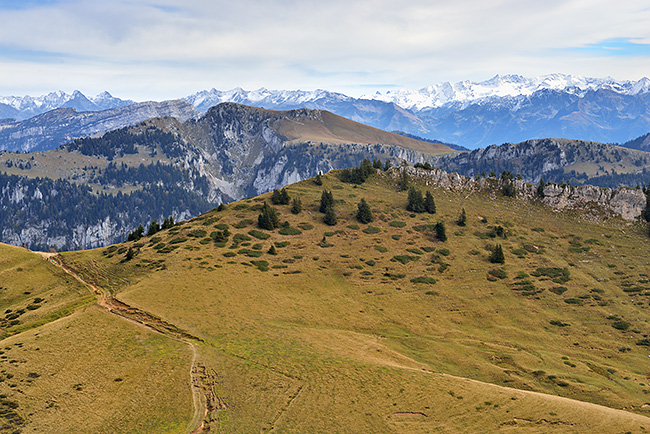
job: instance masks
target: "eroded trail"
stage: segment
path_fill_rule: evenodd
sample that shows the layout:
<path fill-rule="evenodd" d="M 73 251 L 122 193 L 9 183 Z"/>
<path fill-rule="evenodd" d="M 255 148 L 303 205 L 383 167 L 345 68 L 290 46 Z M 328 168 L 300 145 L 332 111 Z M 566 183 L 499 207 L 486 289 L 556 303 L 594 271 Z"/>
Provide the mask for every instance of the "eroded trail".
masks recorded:
<path fill-rule="evenodd" d="M 192 352 L 192 356 L 189 377 L 189 384 L 192 394 L 194 413 L 187 427 L 187 433 L 199 434 L 211 431 L 205 421 L 212 411 L 226 407 L 225 403 L 216 396 L 213 391 L 214 379 L 209 375 L 204 375 L 208 371 L 206 367 L 199 364 L 197 343 L 203 342 L 201 339 L 156 316 L 118 300 L 108 291 L 82 278 L 77 272 L 66 265 L 57 253 L 33 252 L 40 255 L 46 260 L 58 267 L 91 290 L 96 297 L 99 305 L 103 307 L 110 313 L 129 321 L 148 328 L 166 336 L 188 344 Z"/>

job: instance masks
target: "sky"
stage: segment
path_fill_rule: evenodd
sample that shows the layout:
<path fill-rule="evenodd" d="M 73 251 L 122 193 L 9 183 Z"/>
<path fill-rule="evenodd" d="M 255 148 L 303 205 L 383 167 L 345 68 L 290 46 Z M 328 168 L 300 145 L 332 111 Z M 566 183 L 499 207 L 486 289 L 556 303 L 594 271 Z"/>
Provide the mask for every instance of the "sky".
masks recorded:
<path fill-rule="evenodd" d="M 399 88 L 416 89 L 444 81 L 485 80 L 497 74 L 518 74 L 530 77 L 554 73 L 636 80 L 650 74 L 650 4 L 645 0 L 535 0 L 375 0 L 371 1 L 341 0 L 227 0 L 0 0 L 0 95 L 39 95 L 57 90 L 95 95 L 106 90 L 122 99 L 161 100 L 186 96 L 204 89 L 317 89 L 336 91 L 354 96 Z"/>

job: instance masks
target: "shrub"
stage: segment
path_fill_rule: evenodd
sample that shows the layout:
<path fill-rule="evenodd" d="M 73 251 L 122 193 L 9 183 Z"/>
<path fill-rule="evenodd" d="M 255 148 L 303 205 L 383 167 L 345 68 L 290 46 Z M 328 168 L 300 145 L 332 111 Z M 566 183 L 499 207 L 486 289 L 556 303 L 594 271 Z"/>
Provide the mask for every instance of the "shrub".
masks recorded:
<path fill-rule="evenodd" d="M 391 259 L 392 262 L 399 262 L 403 264 L 406 264 L 411 261 L 415 261 L 419 259 L 419 257 L 418 256 L 404 255 L 397 255 L 392 258 Z"/>
<path fill-rule="evenodd" d="M 562 322 L 563 321 L 557 320 L 551 320 L 550 323 L 552 325 L 560 327 L 565 327 L 570 325 L 570 324 Z"/>
<path fill-rule="evenodd" d="M 636 345 L 641 346 L 650 346 L 650 339 L 646 338 L 645 338 L 636 342 Z"/>
<path fill-rule="evenodd" d="M 630 325 L 629 323 L 623 320 L 620 320 L 613 323 L 612 322 L 612 327 L 618 330 L 620 330 L 624 331 L 628 329 Z"/>
<path fill-rule="evenodd" d="M 371 226 L 369 226 L 363 230 L 364 233 L 369 234 L 373 234 L 380 233 L 381 231 L 381 229 L 377 227 Z"/>
<path fill-rule="evenodd" d="M 417 277 L 411 280 L 412 283 L 419 283 L 430 284 L 434 284 L 437 282 L 436 279 L 435 279 L 431 277 L 427 277 L 421 276 L 422 277 Z"/>
<path fill-rule="evenodd" d="M 266 233 L 256 230 L 251 230 L 247 233 L 250 235 L 258 239 L 265 240 L 271 237 L 270 236 L 270 235 Z"/>
<path fill-rule="evenodd" d="M 568 298 L 563 301 L 568 304 L 582 305 L 583 303 L 583 301 L 581 299 L 577 298 Z"/>
<path fill-rule="evenodd" d="M 283 235 L 298 235 L 302 233 L 299 229 L 291 227 L 282 227 L 284 228 L 280 229 L 279 233 Z"/>
<path fill-rule="evenodd" d="M 507 274 L 505 270 L 503 269 L 495 269 L 497 268 L 488 271 L 489 274 L 500 279 L 504 279 L 507 278 Z"/>
<path fill-rule="evenodd" d="M 406 223 L 401 221 L 391 221 L 389 224 L 389 226 L 394 227 L 402 228 L 406 226 Z"/>

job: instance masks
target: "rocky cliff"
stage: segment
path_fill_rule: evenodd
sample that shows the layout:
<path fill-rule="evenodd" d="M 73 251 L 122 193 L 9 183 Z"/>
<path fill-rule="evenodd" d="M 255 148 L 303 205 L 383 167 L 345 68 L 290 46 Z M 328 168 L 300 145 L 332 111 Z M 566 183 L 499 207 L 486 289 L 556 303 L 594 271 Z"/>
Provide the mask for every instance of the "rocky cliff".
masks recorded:
<path fill-rule="evenodd" d="M 502 193 L 505 183 L 511 183 L 514 187 L 514 197 L 523 200 L 537 200 L 557 212 L 570 210 L 579 212 L 586 218 L 602 220 L 612 218 L 619 218 L 627 222 L 637 221 L 644 210 L 646 205 L 646 197 L 642 190 L 625 187 L 615 189 L 598 187 L 589 185 L 572 186 L 568 185 L 548 184 L 544 187 L 542 197 L 538 192 L 538 186 L 519 180 L 508 180 L 496 177 L 478 178 L 467 177 L 454 172 L 449 172 L 439 169 L 426 170 L 410 167 L 406 169 L 412 177 L 417 178 L 428 184 L 455 191 L 485 191 L 495 196 Z M 399 175 L 399 169 L 393 169 L 392 175 L 396 180 Z"/>

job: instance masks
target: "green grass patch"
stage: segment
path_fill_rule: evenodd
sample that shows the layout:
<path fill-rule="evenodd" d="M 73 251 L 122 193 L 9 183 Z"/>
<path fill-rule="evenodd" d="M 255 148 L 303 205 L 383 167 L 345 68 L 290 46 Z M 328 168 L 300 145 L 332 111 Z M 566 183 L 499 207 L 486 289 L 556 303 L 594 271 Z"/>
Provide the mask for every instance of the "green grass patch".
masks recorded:
<path fill-rule="evenodd" d="M 271 235 L 261 231 L 257 230 L 251 230 L 247 233 L 250 235 L 258 239 L 265 240 L 269 238 L 270 238 Z"/>
<path fill-rule="evenodd" d="M 410 280 L 413 283 L 434 284 L 438 281 L 437 280 L 431 277 L 420 276 Z"/>
<path fill-rule="evenodd" d="M 303 232 L 299 230 L 299 229 L 291 227 L 284 227 L 279 230 L 279 234 L 284 235 L 299 235 Z"/>

